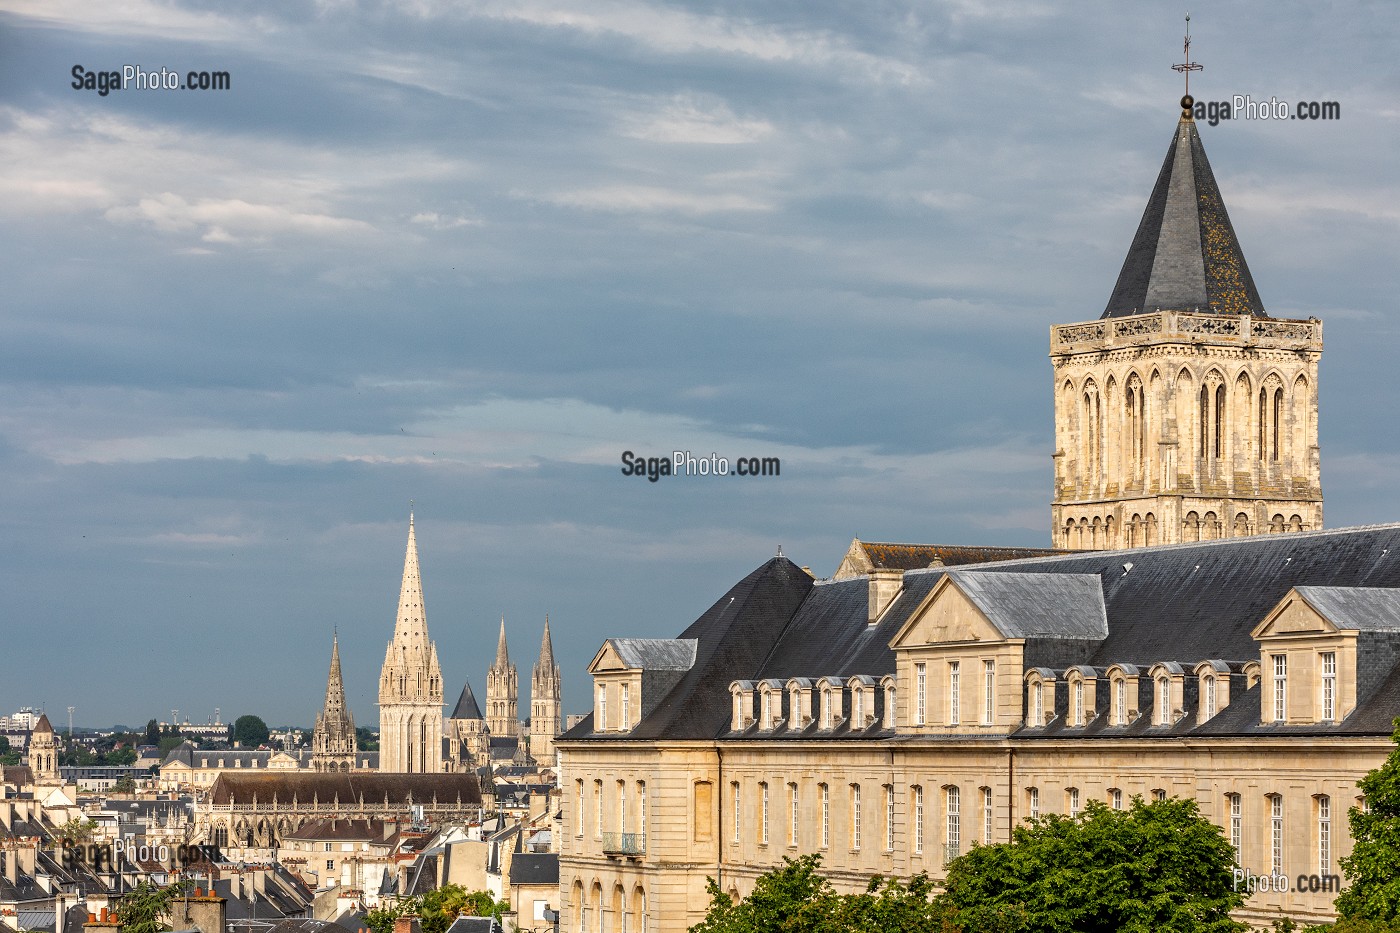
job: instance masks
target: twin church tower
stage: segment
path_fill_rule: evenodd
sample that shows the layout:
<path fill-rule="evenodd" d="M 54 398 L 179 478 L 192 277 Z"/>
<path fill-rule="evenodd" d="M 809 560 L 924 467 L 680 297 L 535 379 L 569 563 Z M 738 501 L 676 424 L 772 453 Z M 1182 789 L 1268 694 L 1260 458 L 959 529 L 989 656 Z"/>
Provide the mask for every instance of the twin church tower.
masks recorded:
<path fill-rule="evenodd" d="M 444 686 L 436 648 L 428 632 L 413 519 L 410 515 L 406 554 L 393 638 L 388 643 L 379 683 L 380 731 L 379 771 L 399 773 L 431 773 L 472 770 L 492 763 L 553 765 L 553 740 L 562 730 L 561 674 L 553 656 L 549 624 L 546 619 L 539 658 L 531 682 L 531 716 L 526 724 L 518 720 L 518 674 L 508 655 L 504 619 L 500 629 L 496 657 L 487 674 L 486 716 L 482 714 L 468 683 L 451 713 L 443 719 Z M 313 769 L 325 771 L 349 771 L 352 765 L 355 748 L 355 727 L 344 697 L 337 640 L 334 644 L 326 700 L 313 735 Z"/>

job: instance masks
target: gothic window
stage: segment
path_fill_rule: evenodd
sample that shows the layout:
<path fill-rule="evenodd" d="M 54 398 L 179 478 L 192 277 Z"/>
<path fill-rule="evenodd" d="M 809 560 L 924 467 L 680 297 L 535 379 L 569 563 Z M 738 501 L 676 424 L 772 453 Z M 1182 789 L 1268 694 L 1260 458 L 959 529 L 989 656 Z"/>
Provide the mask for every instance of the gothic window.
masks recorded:
<path fill-rule="evenodd" d="M 1249 519 L 1247 513 L 1241 512 L 1236 515 L 1234 523 L 1234 536 L 1245 536 L 1249 534 Z"/>
<path fill-rule="evenodd" d="M 1213 540 L 1220 537 L 1220 522 L 1215 512 L 1211 511 L 1206 513 L 1203 519 L 1204 526 L 1203 531 L 1203 537 L 1207 540 Z"/>

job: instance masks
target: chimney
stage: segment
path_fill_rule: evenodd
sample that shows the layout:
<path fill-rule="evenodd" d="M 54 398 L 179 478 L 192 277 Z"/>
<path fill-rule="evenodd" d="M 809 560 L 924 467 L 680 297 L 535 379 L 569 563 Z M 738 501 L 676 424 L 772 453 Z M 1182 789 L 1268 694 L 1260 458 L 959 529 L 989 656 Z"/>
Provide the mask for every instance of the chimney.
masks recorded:
<path fill-rule="evenodd" d="M 211 890 L 206 893 L 201 889 L 196 889 L 194 896 L 175 899 L 171 905 L 171 924 L 174 929 L 197 929 L 205 933 L 224 933 L 227 916 L 227 901 Z"/>
<path fill-rule="evenodd" d="M 83 933 L 119 933 L 119 925 L 115 917 L 110 914 L 108 908 L 104 907 L 96 918 L 90 912 L 88 921 L 84 924 Z"/>
<path fill-rule="evenodd" d="M 421 933 L 421 928 L 419 919 L 416 915 L 408 914 L 396 918 L 394 924 L 394 933 Z"/>
<path fill-rule="evenodd" d="M 869 575 L 868 604 L 868 624 L 874 624 L 885 610 L 902 590 L 903 571 L 898 569 L 878 568 L 872 570 Z"/>

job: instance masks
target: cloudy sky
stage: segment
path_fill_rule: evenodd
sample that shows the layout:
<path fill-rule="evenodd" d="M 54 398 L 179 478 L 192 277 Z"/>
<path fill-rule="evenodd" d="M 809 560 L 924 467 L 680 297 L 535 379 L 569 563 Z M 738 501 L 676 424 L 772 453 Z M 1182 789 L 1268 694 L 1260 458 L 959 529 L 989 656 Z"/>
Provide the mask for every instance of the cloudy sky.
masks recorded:
<path fill-rule="evenodd" d="M 850 539 L 1047 545 L 1052 443 L 1048 326 L 1101 313 L 1173 132 L 1184 8 L 1168 3 L 904 2 L 647 3 L 642 0 L 341 0 L 216 3 L 193 0 L 0 0 L 0 614 L 4 627 L 3 712 L 33 703 L 88 725 L 256 712 L 272 722 L 310 723 L 321 703 L 332 629 L 339 627 L 352 711 L 374 725 L 376 677 L 392 627 L 410 500 L 415 502 L 429 621 L 452 697 L 468 677 L 480 696 L 502 614 L 525 682 L 549 612 L 571 712 L 587 703 L 585 666 L 606 635 L 670 637 L 775 550 L 829 575 Z M 1340 101 L 1339 122 L 1226 122 L 1201 133 L 1269 313 L 1325 320 L 1321 428 L 1328 525 L 1400 520 L 1400 432 L 1396 432 L 1400 104 L 1400 16 L 1393 4 L 1216 3 L 1193 18 L 1197 97 Z M 619 454 L 674 451 L 781 457 L 781 478 L 647 480 L 621 476 Z M 74 90 L 72 70 L 121 70 L 228 71 L 229 91 Z"/>

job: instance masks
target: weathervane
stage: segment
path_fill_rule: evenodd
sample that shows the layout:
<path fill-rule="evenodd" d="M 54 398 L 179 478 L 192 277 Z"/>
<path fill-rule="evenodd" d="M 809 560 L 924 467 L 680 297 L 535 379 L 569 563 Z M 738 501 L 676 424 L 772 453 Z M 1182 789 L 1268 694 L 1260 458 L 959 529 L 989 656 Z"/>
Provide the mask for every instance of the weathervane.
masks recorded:
<path fill-rule="evenodd" d="M 1185 95 L 1182 102 L 1183 109 L 1189 110 L 1191 105 L 1194 101 L 1189 95 L 1189 73 L 1204 70 L 1202 65 L 1191 61 L 1190 54 L 1191 37 L 1190 32 L 1190 17 L 1188 13 L 1185 18 L 1186 22 L 1186 31 L 1184 39 L 1183 57 L 1186 61 L 1171 66 L 1173 70 L 1183 74 L 1185 81 Z"/>

